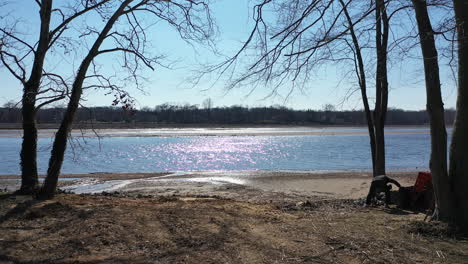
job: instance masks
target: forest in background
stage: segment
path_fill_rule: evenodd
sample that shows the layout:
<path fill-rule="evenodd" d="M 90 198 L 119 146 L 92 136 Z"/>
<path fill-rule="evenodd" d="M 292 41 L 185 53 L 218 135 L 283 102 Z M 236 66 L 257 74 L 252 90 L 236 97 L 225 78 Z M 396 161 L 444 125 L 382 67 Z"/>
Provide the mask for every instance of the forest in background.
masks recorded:
<path fill-rule="evenodd" d="M 129 110 L 116 107 L 101 107 L 79 108 L 76 117 L 77 123 L 121 123 L 132 124 L 138 127 L 138 123 L 145 127 L 155 124 L 245 124 L 266 125 L 270 124 L 299 125 L 366 125 L 366 118 L 363 110 L 355 110 L 339 111 L 328 105 L 321 110 L 295 110 L 281 106 L 259 107 L 236 106 L 224 107 L 199 107 L 199 105 L 180 105 L 162 104 L 152 108 L 144 107 L 140 110 Z M 430 122 L 426 110 L 410 111 L 399 109 L 389 109 L 386 124 L 391 125 L 426 125 Z M 37 117 L 38 124 L 58 124 L 62 119 L 66 109 L 58 107 L 39 109 Z M 21 124 L 21 108 L 11 107 L 0 107 L 0 123 L 7 124 Z M 445 111 L 445 120 L 447 124 L 454 124 L 455 111 L 450 109 Z M 11 127 L 3 125 L 3 129 Z M 17 127 L 13 125 L 11 129 Z"/>

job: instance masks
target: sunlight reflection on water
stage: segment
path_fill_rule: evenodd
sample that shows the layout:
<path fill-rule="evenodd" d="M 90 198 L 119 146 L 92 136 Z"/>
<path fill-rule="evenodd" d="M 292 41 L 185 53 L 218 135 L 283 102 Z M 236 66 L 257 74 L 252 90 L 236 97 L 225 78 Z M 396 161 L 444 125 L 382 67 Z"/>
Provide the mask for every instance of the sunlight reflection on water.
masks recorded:
<path fill-rule="evenodd" d="M 164 171 L 176 169 L 181 170 L 199 169 L 208 170 L 217 170 L 232 166 L 233 167 L 254 165 L 259 162 L 267 162 L 270 154 L 279 157 L 286 157 L 289 155 L 282 150 L 287 149 L 284 143 L 276 142 L 272 142 L 272 137 L 194 137 L 192 138 L 173 138 L 162 139 L 168 144 L 146 144 L 130 145 L 131 152 L 123 151 L 119 148 L 111 149 L 109 153 L 118 152 L 120 157 L 127 158 L 128 161 L 136 161 L 135 158 L 139 160 L 152 160 L 155 167 L 163 168 Z"/>
<path fill-rule="evenodd" d="M 118 172 L 153 172 L 176 171 L 253 170 L 290 170 L 294 171 L 317 170 L 369 170 L 371 166 L 368 135 L 362 134 L 356 135 L 316 135 L 294 136 L 194 136 L 172 137 L 105 137 L 100 140 L 96 138 L 79 139 L 80 145 L 76 144 L 68 149 L 63 168 L 63 173 Z M 386 135 L 387 155 L 387 165 L 389 170 L 422 169 L 427 167 L 429 156 L 429 134 L 390 134 Z M 21 138 L 0 138 L 0 174 L 19 174 L 19 154 Z M 50 150 L 51 138 L 39 138 L 39 144 L 38 163 L 40 172 L 45 172 Z"/>

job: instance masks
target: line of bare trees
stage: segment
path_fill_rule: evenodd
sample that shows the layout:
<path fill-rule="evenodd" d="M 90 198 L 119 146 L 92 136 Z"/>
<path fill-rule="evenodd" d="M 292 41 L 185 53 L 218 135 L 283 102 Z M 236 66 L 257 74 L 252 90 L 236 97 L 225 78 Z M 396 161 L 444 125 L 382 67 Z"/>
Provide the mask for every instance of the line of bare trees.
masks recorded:
<path fill-rule="evenodd" d="M 74 128 L 96 127 L 103 128 L 119 127 L 119 122 L 122 127 L 147 127 L 169 124 L 279 124 L 304 125 L 336 125 L 363 126 L 367 124 L 365 111 L 361 110 L 350 111 L 324 110 L 295 110 L 281 106 L 261 107 L 232 106 L 228 107 L 202 107 L 198 105 L 184 104 L 180 105 L 168 104 L 162 104 L 152 108 L 144 107 L 138 111 L 134 109 L 130 111 L 117 107 L 96 107 L 78 108 L 76 114 Z M 386 125 L 429 125 L 429 117 L 425 110 L 417 111 L 408 111 L 390 108 L 387 113 Z M 62 118 L 66 109 L 57 107 L 39 109 L 36 116 L 39 128 L 55 128 Z M 0 128 L 18 128 L 21 121 L 21 109 L 14 107 L 0 107 Z M 450 109 L 444 112 L 447 126 L 453 124 L 455 116 L 455 111 Z"/>

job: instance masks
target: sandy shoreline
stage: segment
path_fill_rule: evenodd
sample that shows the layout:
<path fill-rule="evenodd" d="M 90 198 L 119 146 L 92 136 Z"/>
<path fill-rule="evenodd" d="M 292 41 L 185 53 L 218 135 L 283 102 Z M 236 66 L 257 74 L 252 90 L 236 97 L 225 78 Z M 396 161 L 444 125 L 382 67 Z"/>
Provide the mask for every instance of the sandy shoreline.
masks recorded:
<path fill-rule="evenodd" d="M 111 173 L 77 174 L 62 175 L 60 183 L 61 189 L 77 193 L 122 192 L 161 196 L 176 195 L 184 196 L 188 195 L 197 196 L 216 196 L 229 199 L 266 201 L 280 199 L 287 199 L 300 200 L 306 198 L 323 198 L 356 199 L 365 196 L 369 188 L 371 173 L 364 171 L 306 171 L 302 172 L 282 171 L 204 171 L 200 172 L 152 173 Z M 414 184 L 417 172 L 413 171 L 389 172 L 388 175 L 399 181 L 402 185 L 407 186 Z M 19 184 L 19 176 L 11 175 L 0 176 L 0 189 L 14 190 Z"/>

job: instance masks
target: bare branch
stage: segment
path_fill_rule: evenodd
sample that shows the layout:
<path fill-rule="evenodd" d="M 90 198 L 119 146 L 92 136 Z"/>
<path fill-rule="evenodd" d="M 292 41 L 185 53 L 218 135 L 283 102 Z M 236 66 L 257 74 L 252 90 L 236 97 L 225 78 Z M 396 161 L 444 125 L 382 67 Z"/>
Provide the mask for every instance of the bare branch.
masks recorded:
<path fill-rule="evenodd" d="M 19 38 L 13 34 L 1 28 L 0 27 L 0 32 L 1 32 L 7 36 L 17 41 L 25 46 L 29 48 L 29 50 L 35 53 L 35 51 L 34 47 L 29 44 L 25 41 Z"/>
<path fill-rule="evenodd" d="M 56 41 L 67 27 L 73 20 L 86 13 L 92 10 L 96 9 L 110 1 L 111 0 L 103 0 L 99 1 L 91 1 L 96 4 L 89 6 L 86 4 L 85 8 L 79 11 L 77 11 L 73 14 L 67 18 L 62 21 L 57 27 L 50 32 L 50 39 L 51 39 L 49 47 L 53 45 L 52 44 L 56 42 Z M 62 18 L 64 18 L 64 16 L 62 13 Z"/>
<path fill-rule="evenodd" d="M 151 64 L 151 63 L 144 55 L 139 53 L 138 51 L 129 49 L 121 48 L 115 48 L 111 49 L 100 50 L 98 53 L 99 54 L 109 53 L 112 52 L 121 51 L 126 53 L 130 53 L 138 57 L 146 66 L 152 70 L 154 70 L 154 68 Z"/>
<path fill-rule="evenodd" d="M 26 83 L 26 73 L 24 68 L 19 60 L 16 56 L 5 51 L 1 51 L 3 52 L 0 52 L 0 58 L 3 64 L 13 76 L 17 79 L 22 83 Z M 21 72 L 22 73 L 17 73 L 10 65 L 8 61 L 7 62 L 5 58 L 4 54 L 5 55 L 13 59 L 15 63 Z"/>

